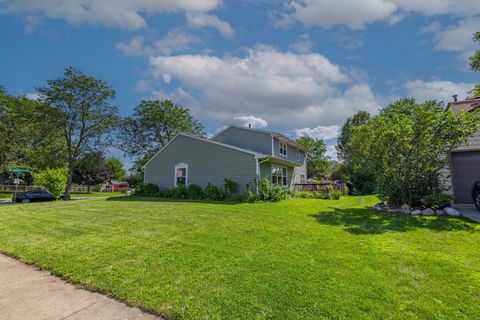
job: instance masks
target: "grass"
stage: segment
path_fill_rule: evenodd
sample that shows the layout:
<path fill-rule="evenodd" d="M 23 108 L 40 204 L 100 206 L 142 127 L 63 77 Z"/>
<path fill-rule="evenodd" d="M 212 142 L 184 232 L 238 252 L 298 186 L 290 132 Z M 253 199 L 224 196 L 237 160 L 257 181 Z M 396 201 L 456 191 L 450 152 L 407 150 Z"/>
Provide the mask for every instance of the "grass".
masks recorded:
<path fill-rule="evenodd" d="M 297 199 L 278 203 L 234 204 L 202 203 L 118 197 L 110 199 L 0 206 L 0 251 L 19 257 L 91 289 L 108 293 L 131 304 L 154 312 L 171 319 L 379 319 L 472 319 L 480 315 L 480 226 L 460 219 L 443 217 L 400 216 L 375 212 L 364 208 L 377 202 L 376 197 L 348 197 L 337 201 L 327 200 Z"/>

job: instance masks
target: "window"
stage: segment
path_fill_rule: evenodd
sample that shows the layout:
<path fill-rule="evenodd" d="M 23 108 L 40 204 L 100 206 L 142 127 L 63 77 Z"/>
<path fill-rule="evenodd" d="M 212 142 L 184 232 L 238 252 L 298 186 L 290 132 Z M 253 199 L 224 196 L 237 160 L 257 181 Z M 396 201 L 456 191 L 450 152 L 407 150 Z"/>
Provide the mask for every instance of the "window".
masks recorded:
<path fill-rule="evenodd" d="M 183 185 L 187 185 L 188 183 L 188 165 L 183 163 L 180 163 L 175 166 L 175 177 L 174 186 Z"/>
<path fill-rule="evenodd" d="M 279 142 L 279 151 L 280 155 L 287 156 L 287 144 L 283 143 L 284 142 Z"/>
<path fill-rule="evenodd" d="M 305 184 L 306 182 L 305 175 L 304 174 L 300 174 L 300 182 L 301 184 Z"/>
<path fill-rule="evenodd" d="M 287 168 L 285 167 L 274 165 L 272 165 L 272 183 L 274 184 L 278 184 L 284 186 L 288 185 L 287 184 Z"/>
<path fill-rule="evenodd" d="M 298 161 L 299 163 L 300 159 L 300 151 L 297 150 L 296 155 L 296 161 Z"/>

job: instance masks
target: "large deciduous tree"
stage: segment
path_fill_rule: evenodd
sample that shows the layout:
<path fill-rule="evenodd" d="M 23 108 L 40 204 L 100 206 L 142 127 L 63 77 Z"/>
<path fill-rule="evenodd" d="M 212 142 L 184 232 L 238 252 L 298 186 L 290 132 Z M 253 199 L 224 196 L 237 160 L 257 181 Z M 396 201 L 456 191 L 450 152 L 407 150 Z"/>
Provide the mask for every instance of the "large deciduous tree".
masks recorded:
<path fill-rule="evenodd" d="M 373 193 L 375 189 L 374 174 L 366 168 L 359 166 L 357 161 L 353 161 L 353 155 L 359 150 L 352 149 L 350 145 L 351 138 L 354 130 L 356 128 L 363 125 L 368 124 L 371 119 L 371 115 L 365 111 L 360 111 L 348 118 L 342 128 L 340 136 L 338 137 L 336 149 L 337 149 L 339 159 L 344 163 L 345 174 L 348 178 L 348 182 L 352 184 L 356 192 L 363 194 Z"/>
<path fill-rule="evenodd" d="M 136 169 L 140 169 L 143 164 L 147 161 L 176 135 L 181 132 L 185 132 L 200 136 L 205 136 L 204 128 L 198 121 L 194 119 L 189 110 L 168 100 L 143 100 L 135 109 L 133 115 L 124 119 L 122 123 L 120 131 L 121 143 L 118 147 L 130 156 L 136 159 Z"/>
<path fill-rule="evenodd" d="M 477 49 L 476 51 L 470 59 L 470 67 L 473 71 L 480 72 L 480 49 Z M 477 83 L 473 89 L 470 93 L 471 98 L 472 97 L 480 97 L 480 83 Z M 479 43 L 480 45 L 480 31 L 474 34 L 473 39 L 474 41 Z"/>
<path fill-rule="evenodd" d="M 0 89 L 0 173 L 11 167 L 22 167 L 36 170 L 50 167 L 55 168 L 62 167 L 66 165 L 65 146 L 61 131 L 55 124 L 49 121 L 57 116 L 54 111 L 45 104 L 39 101 L 28 99 L 24 96 L 16 97 L 8 95 L 1 87 Z"/>
<path fill-rule="evenodd" d="M 119 180 L 126 176 L 126 172 L 122 163 L 119 159 L 114 157 L 110 157 L 105 160 L 106 172 L 107 173 L 106 177 L 107 181 L 115 180 Z"/>
<path fill-rule="evenodd" d="M 434 101 L 428 101 L 422 104 L 416 103 L 414 99 L 400 99 L 381 111 L 379 115 L 374 117 L 366 124 L 358 126 L 352 130 L 352 135 L 348 147 L 351 151 L 350 160 L 358 167 L 374 173 L 380 196 L 386 200 L 396 205 L 407 204 L 414 206 L 418 205 L 425 196 L 442 191 L 442 187 L 438 172 L 448 164 L 448 152 L 464 143 L 477 129 L 477 125 L 480 118 L 476 112 L 463 113 L 444 112 L 441 104 Z"/>
<path fill-rule="evenodd" d="M 41 101 L 45 102 L 51 109 L 57 111 L 55 122 L 56 126 L 62 130 L 65 141 L 68 157 L 68 176 L 65 191 L 65 199 L 70 199 L 70 191 L 75 163 L 80 155 L 87 150 L 101 150 L 110 145 L 109 135 L 116 126 L 118 119 L 118 109 L 109 102 L 115 97 L 115 91 L 104 81 L 93 78 L 72 67 L 66 67 L 63 77 L 48 81 L 48 86 L 37 89 L 41 96 Z"/>
<path fill-rule="evenodd" d="M 329 164 L 328 159 L 325 155 L 326 150 L 326 146 L 323 140 L 310 137 L 306 136 L 303 136 L 296 139 L 295 141 L 303 146 L 307 149 L 307 176 L 314 178 L 321 178 L 326 172 L 328 168 Z"/>

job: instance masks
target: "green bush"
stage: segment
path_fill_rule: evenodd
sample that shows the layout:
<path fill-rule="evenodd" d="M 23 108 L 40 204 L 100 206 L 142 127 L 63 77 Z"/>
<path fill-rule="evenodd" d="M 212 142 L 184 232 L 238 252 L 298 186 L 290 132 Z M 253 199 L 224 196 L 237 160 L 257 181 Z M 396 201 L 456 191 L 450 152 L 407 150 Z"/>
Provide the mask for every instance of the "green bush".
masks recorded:
<path fill-rule="evenodd" d="M 34 174 L 34 178 L 35 184 L 39 185 L 46 189 L 52 193 L 53 193 L 56 198 L 59 198 L 62 193 L 65 189 L 67 180 L 68 170 L 65 168 L 55 168 L 51 169 L 46 169 Z"/>
<path fill-rule="evenodd" d="M 135 194 L 136 195 L 141 196 L 145 196 L 149 197 L 158 196 L 159 191 L 159 187 L 156 185 L 151 183 L 149 184 L 139 184 L 136 189 Z"/>
<path fill-rule="evenodd" d="M 422 203 L 423 207 L 428 208 L 439 208 L 443 205 L 450 202 L 453 198 L 449 195 L 441 193 L 437 193 L 439 194 L 433 194 L 426 197 L 422 200 Z"/>
<path fill-rule="evenodd" d="M 294 197 L 300 198 L 317 199 L 321 199 L 336 200 L 340 199 L 341 193 L 342 192 L 333 190 L 333 186 L 329 185 L 325 190 L 319 191 L 301 191 L 294 193 Z"/>
<path fill-rule="evenodd" d="M 225 194 L 228 196 L 236 193 L 238 189 L 238 184 L 233 180 L 229 178 L 225 178 L 224 181 L 224 186 Z"/>
<path fill-rule="evenodd" d="M 262 201 L 276 202 L 287 199 L 290 194 L 289 190 L 279 185 L 271 183 L 270 179 L 264 177 L 258 184 L 258 199 Z"/>
<path fill-rule="evenodd" d="M 218 200 L 223 200 L 225 197 L 224 191 L 216 186 L 208 184 L 204 191 L 206 199 L 220 201 Z"/>
<path fill-rule="evenodd" d="M 170 197 L 174 199 L 187 199 L 189 194 L 188 191 L 187 187 L 183 185 L 179 185 L 171 189 Z"/>
<path fill-rule="evenodd" d="M 244 201 L 249 203 L 253 203 L 257 201 L 258 199 L 257 195 L 256 194 L 251 188 L 247 188 L 247 190 Z"/>
<path fill-rule="evenodd" d="M 190 184 L 187 189 L 187 193 L 188 199 L 196 200 L 201 199 L 204 197 L 204 193 L 202 189 L 199 185 L 194 184 Z"/>

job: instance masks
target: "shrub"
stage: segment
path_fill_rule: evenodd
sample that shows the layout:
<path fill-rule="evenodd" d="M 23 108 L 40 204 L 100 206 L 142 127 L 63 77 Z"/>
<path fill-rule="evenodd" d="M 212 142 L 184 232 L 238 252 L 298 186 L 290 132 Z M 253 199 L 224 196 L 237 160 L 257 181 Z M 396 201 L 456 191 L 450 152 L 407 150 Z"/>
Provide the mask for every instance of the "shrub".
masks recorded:
<path fill-rule="evenodd" d="M 39 185 L 53 193 L 56 198 L 59 198 L 63 191 L 65 190 L 68 172 L 67 168 L 56 168 L 50 169 L 43 170 L 35 174 L 34 175 L 35 184 Z"/>
<path fill-rule="evenodd" d="M 436 209 L 441 207 L 448 203 L 452 200 L 452 197 L 449 195 L 441 193 L 437 193 L 439 194 L 433 194 L 426 197 L 422 200 L 422 203 L 423 207 L 428 208 L 434 208 Z"/>
<path fill-rule="evenodd" d="M 331 194 L 331 198 L 329 199 L 334 200 L 339 200 L 342 193 L 339 191 L 333 191 Z"/>
<path fill-rule="evenodd" d="M 158 192 L 159 192 L 159 188 L 157 185 L 150 183 L 148 184 L 140 184 L 140 185 L 137 192 L 135 193 L 141 196 L 146 196 L 148 197 L 157 196 Z"/>
<path fill-rule="evenodd" d="M 194 184 L 190 184 L 187 189 L 188 200 L 189 199 L 195 200 L 202 199 L 204 195 L 204 193 L 202 189 L 199 185 Z"/>
<path fill-rule="evenodd" d="M 244 201 L 249 203 L 253 203 L 257 201 L 258 199 L 256 194 L 251 188 L 247 188 L 247 193 L 246 193 Z"/>
<path fill-rule="evenodd" d="M 206 199 L 213 200 L 223 200 L 225 196 L 223 190 L 213 185 L 208 184 L 206 188 L 205 189 L 205 195 Z"/>
<path fill-rule="evenodd" d="M 233 180 L 229 178 L 225 178 L 224 181 L 224 189 L 227 196 L 231 195 L 236 193 L 238 189 L 238 184 Z"/>
<path fill-rule="evenodd" d="M 290 194 L 289 190 L 279 185 L 271 183 L 271 181 L 267 178 L 263 178 L 258 185 L 258 198 L 262 201 L 278 202 L 278 201 L 287 199 Z"/>
<path fill-rule="evenodd" d="M 183 185 L 179 185 L 171 189 L 170 197 L 174 199 L 187 199 L 189 194 L 188 191 L 187 187 Z"/>

